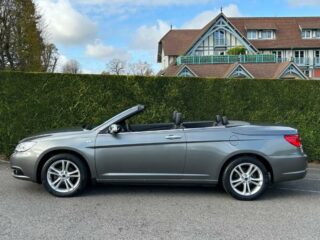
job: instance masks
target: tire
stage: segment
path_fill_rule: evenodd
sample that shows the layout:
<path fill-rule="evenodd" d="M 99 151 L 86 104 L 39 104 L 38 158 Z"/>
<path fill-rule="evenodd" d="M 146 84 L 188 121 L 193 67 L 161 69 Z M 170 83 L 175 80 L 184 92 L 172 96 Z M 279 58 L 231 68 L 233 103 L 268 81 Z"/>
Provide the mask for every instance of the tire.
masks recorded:
<path fill-rule="evenodd" d="M 82 161 L 77 157 L 71 154 L 58 154 L 48 159 L 44 165 L 41 172 L 41 179 L 44 186 L 47 191 L 53 195 L 59 197 L 71 197 L 79 194 L 83 192 L 87 185 L 88 181 L 88 171 L 86 167 Z"/>
<path fill-rule="evenodd" d="M 268 186 L 269 182 L 269 175 L 267 170 L 263 163 L 258 160 L 257 158 L 249 156 L 244 156 L 235 159 L 225 168 L 222 179 L 222 183 L 224 190 L 237 200 L 247 201 L 254 200 L 260 197 L 266 190 Z"/>

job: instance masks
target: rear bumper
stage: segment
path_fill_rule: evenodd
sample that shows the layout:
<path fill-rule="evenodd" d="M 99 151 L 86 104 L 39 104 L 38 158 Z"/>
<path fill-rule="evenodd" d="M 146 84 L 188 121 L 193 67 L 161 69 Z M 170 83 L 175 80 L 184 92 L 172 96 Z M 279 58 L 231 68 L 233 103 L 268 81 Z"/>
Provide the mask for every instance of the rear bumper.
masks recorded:
<path fill-rule="evenodd" d="M 303 155 L 285 156 L 274 156 L 270 158 L 270 162 L 273 169 L 273 182 L 278 182 L 294 180 L 300 179 L 305 177 L 307 173 L 307 167 L 308 159 L 307 155 L 301 154 Z"/>

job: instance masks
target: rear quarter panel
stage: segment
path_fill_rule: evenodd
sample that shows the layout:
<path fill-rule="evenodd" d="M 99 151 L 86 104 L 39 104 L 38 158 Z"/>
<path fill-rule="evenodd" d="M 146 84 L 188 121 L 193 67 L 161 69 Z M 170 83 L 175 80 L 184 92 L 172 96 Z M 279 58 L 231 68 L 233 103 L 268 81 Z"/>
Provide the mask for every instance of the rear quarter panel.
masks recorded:
<path fill-rule="evenodd" d="M 185 169 L 185 174 L 205 174 L 211 181 L 216 182 L 218 181 L 220 172 L 227 161 L 238 155 L 249 154 L 255 154 L 265 159 L 271 166 L 273 172 L 277 180 L 283 172 L 289 172 L 303 169 L 305 166 L 303 161 L 281 161 L 281 159 L 294 159 L 302 156 L 303 152 L 300 149 L 293 146 L 286 142 L 283 136 L 283 133 L 272 133 L 272 131 L 268 132 L 268 135 L 249 135 L 234 133 L 236 128 L 214 127 L 213 128 L 193 129 L 187 129 L 185 130 L 187 141 L 187 149 Z"/>

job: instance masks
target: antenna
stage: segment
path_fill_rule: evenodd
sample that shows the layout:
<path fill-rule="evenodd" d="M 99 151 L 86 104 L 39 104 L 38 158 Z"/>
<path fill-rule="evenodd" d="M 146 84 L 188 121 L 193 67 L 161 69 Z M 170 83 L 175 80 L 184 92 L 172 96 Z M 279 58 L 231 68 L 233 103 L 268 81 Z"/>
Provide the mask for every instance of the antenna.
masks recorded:
<path fill-rule="evenodd" d="M 221 13 L 223 13 L 223 9 L 222 5 L 220 9 Z"/>

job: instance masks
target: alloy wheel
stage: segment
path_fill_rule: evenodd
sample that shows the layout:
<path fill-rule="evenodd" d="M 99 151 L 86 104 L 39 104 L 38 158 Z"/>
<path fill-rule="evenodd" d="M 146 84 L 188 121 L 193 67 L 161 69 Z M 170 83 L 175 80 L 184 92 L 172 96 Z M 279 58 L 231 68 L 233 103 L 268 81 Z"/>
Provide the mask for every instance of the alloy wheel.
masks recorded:
<path fill-rule="evenodd" d="M 252 163 L 243 163 L 234 167 L 230 175 L 230 184 L 233 190 L 237 193 L 243 196 L 251 196 L 257 193 L 262 188 L 264 179 L 264 176 L 261 169 L 256 165 Z"/>
<path fill-rule="evenodd" d="M 47 171 L 47 181 L 51 188 L 56 191 L 60 193 L 69 193 L 73 191 L 79 187 L 80 183 L 80 178 L 81 176 L 80 171 L 77 165 L 71 161 L 69 160 L 60 160 L 53 162 L 49 167 Z"/>

